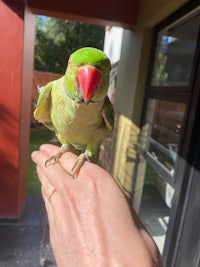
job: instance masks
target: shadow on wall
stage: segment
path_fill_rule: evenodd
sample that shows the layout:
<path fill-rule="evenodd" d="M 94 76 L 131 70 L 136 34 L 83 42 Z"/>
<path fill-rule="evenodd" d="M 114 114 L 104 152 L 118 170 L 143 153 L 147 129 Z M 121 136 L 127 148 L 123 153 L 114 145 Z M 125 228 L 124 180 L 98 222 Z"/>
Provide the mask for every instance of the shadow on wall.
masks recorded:
<path fill-rule="evenodd" d="M 0 191 L 1 198 L 0 205 L 0 209 L 2 214 L 8 211 L 8 207 L 11 207 L 15 204 L 9 202 L 13 200 L 13 194 L 17 194 L 16 190 L 18 181 L 19 163 L 18 146 L 19 148 L 19 122 L 16 115 L 9 111 L 6 107 L 1 104 L 0 107 L 1 120 L 0 125 L 0 136 L 1 140 L 0 151 L 0 184 L 1 182 Z M 9 130 L 12 129 L 12 131 Z"/>

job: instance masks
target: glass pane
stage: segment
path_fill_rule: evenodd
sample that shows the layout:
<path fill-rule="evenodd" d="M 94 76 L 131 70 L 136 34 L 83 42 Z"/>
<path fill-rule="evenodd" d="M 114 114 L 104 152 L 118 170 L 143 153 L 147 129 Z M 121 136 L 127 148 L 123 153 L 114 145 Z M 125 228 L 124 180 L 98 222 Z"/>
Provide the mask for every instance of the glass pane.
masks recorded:
<path fill-rule="evenodd" d="M 173 177 L 175 165 L 181 129 L 185 110 L 185 103 L 180 103 L 169 101 L 160 100 L 154 99 L 150 99 L 149 101 L 147 113 L 147 122 L 150 126 L 149 129 L 149 133 L 148 140 L 149 138 L 148 147 L 148 152 L 166 169 L 170 172 Z"/>
<path fill-rule="evenodd" d="M 183 122 L 186 106 L 184 103 L 179 103 L 156 99 L 149 99 L 146 116 L 146 123 L 148 131 L 147 136 L 146 156 L 147 162 L 145 177 L 145 182 L 143 190 L 143 194 L 140 212 L 140 217 L 146 227 L 155 241 L 161 253 L 163 252 L 171 207 L 174 194 L 173 182 L 174 180 L 174 173 L 177 157 L 177 153 L 181 135 L 181 130 Z"/>
<path fill-rule="evenodd" d="M 196 14 L 193 18 L 189 18 L 184 21 L 179 21 L 172 24 L 165 28 L 159 32 L 156 47 L 156 52 L 154 62 L 153 75 L 151 85 L 156 86 L 187 86 L 190 80 L 193 60 L 197 42 L 198 33 L 200 22 L 200 14 Z"/>

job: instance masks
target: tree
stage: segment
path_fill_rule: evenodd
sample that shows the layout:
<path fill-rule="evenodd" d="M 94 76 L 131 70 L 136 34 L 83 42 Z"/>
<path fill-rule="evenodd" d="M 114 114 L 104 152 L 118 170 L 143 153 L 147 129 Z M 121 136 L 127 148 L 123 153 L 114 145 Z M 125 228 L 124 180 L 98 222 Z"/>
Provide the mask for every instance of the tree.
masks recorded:
<path fill-rule="evenodd" d="M 47 71 L 57 73 L 64 73 L 66 69 L 68 59 L 71 53 L 77 49 L 86 46 L 90 46 L 102 49 L 104 41 L 104 27 L 90 24 L 86 24 L 81 22 L 70 21 L 61 19 L 46 17 L 37 16 L 36 19 L 35 51 L 35 57 L 34 66 L 35 70 Z"/>

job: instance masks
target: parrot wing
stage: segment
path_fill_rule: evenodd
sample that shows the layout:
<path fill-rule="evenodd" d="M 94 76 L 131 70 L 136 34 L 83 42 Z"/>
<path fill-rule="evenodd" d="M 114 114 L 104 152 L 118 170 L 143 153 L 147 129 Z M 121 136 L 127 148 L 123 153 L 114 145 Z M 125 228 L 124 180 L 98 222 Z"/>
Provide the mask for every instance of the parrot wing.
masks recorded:
<path fill-rule="evenodd" d="M 107 95 L 105 98 L 105 99 L 102 112 L 102 116 L 107 129 L 109 133 L 109 135 L 110 135 L 113 129 L 114 125 L 114 110 L 112 105 Z"/>
<path fill-rule="evenodd" d="M 45 125 L 48 128 L 53 131 L 55 130 L 55 129 L 52 123 L 50 114 L 51 112 L 51 92 L 53 84 L 53 82 L 51 82 L 46 85 L 47 86 L 42 87 L 38 99 L 36 108 L 34 112 L 34 118 Z"/>
<path fill-rule="evenodd" d="M 100 146 L 104 140 L 110 136 L 113 130 L 114 124 L 114 110 L 112 105 L 107 95 L 105 98 L 105 100 L 101 111 L 102 121 L 101 125 L 97 128 L 87 145 L 85 154 L 89 157 L 92 162 L 97 162 L 100 148 Z"/>

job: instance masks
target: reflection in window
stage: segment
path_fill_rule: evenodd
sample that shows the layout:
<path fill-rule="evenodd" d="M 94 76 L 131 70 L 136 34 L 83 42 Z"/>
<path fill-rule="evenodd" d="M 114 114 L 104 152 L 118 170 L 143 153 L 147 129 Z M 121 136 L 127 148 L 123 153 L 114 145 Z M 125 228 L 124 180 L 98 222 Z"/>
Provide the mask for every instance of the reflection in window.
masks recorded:
<path fill-rule="evenodd" d="M 181 136 L 183 121 L 186 114 L 186 107 L 188 98 L 190 95 L 192 66 L 194 67 L 194 58 L 198 35 L 200 18 L 200 6 L 190 13 L 180 18 L 176 17 L 174 22 L 169 24 L 160 30 L 163 24 L 158 26 L 156 30 L 156 42 L 152 45 L 157 49 L 154 51 L 153 66 L 150 70 L 151 79 L 147 86 L 149 91 L 148 104 L 145 117 L 145 129 L 144 134 L 145 140 L 142 152 L 146 159 L 145 184 L 143 189 L 142 204 L 141 203 L 140 217 L 146 227 L 153 237 L 161 253 L 163 252 L 168 225 L 168 220 L 170 220 L 170 211 L 175 193 L 175 182 L 178 176 L 180 180 L 179 173 L 176 173 L 176 168 L 180 163 L 178 155 L 181 144 Z"/>
<path fill-rule="evenodd" d="M 148 152 L 153 156 L 155 160 L 162 164 L 167 170 L 173 174 L 175 165 L 178 146 L 180 140 L 180 136 L 183 119 L 184 114 L 185 110 L 185 104 L 168 101 L 158 100 L 154 99 L 150 99 L 149 102 L 147 114 L 147 121 L 150 125 L 149 140 Z"/>
<path fill-rule="evenodd" d="M 177 22 L 165 28 L 159 32 L 157 42 L 156 52 L 155 56 L 154 63 L 153 75 L 151 85 L 156 86 L 186 86 L 189 84 L 191 73 L 193 60 L 196 47 L 198 32 L 199 23 L 195 23 L 200 20 L 200 14 L 198 14 L 188 22 L 182 23 Z"/>

